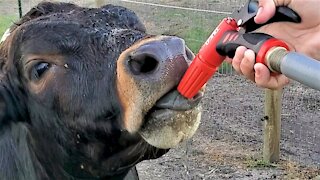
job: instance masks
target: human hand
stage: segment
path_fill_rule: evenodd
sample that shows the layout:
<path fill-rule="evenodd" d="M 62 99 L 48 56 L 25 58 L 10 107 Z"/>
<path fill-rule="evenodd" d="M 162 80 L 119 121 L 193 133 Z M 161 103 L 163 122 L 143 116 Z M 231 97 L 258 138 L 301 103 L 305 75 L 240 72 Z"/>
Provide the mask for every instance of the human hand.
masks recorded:
<path fill-rule="evenodd" d="M 318 0 L 260 0 L 259 3 L 260 8 L 257 15 L 255 18 L 255 23 L 264 23 L 270 19 L 275 13 L 276 6 L 288 6 L 299 14 L 302 20 L 302 23 L 279 22 L 266 25 L 259 29 L 258 31 L 271 35 L 276 38 L 283 40 L 289 45 L 290 49 L 307 55 L 315 59 L 320 59 L 320 43 L 318 42 L 320 39 L 320 14 L 318 10 Z M 255 82 L 259 86 L 271 89 L 276 89 L 281 88 L 290 82 L 284 75 L 271 75 L 269 69 L 264 65 L 259 63 L 255 64 L 255 55 L 252 50 L 248 50 L 244 47 L 239 47 L 236 52 L 235 56 L 232 61 L 232 65 L 236 71 Z"/>

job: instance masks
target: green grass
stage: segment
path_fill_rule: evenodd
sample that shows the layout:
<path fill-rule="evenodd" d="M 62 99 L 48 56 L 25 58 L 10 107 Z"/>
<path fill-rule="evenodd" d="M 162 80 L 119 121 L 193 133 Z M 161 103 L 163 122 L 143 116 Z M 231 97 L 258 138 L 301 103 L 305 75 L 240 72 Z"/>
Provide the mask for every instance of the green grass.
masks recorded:
<path fill-rule="evenodd" d="M 17 20 L 18 17 L 13 15 L 1 15 L 0 18 L 0 38 L 1 38 L 3 34 L 10 25 L 16 20 Z"/>
<path fill-rule="evenodd" d="M 210 34 L 210 33 L 208 29 L 205 29 L 201 27 L 192 27 L 183 33 L 182 38 L 186 40 L 186 43 L 191 50 L 196 53 L 196 51 L 197 53 L 205 41 L 207 36 L 208 38 Z"/>
<path fill-rule="evenodd" d="M 277 165 L 272 163 L 267 162 L 261 159 L 259 159 L 249 158 L 246 163 L 248 168 L 273 168 L 277 167 Z"/>
<path fill-rule="evenodd" d="M 170 27 L 170 32 L 166 32 L 166 33 L 179 36 L 186 40 L 187 45 L 193 52 L 197 53 L 202 45 L 206 40 L 212 32 L 223 17 L 223 16 L 215 14 L 202 13 L 189 11 L 178 10 L 174 10 L 170 9 L 171 10 L 167 10 L 159 11 L 156 15 L 155 13 L 156 20 L 162 24 L 166 23 L 166 25 Z"/>

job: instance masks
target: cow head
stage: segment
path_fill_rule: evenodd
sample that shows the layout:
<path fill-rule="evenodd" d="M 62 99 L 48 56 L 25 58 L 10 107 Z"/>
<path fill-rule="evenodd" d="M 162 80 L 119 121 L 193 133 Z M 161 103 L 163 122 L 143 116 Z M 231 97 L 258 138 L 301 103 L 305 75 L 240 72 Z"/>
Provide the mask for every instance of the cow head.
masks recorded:
<path fill-rule="evenodd" d="M 2 135 L 0 135 L 0 167 L 7 170 L 5 175 L 0 175 L 9 179 L 16 176 L 44 178 L 87 177 L 106 177 L 124 173 L 141 160 L 159 157 L 170 148 L 193 135 L 199 124 L 200 118 L 199 102 L 202 96 L 201 92 L 193 99 L 185 99 L 175 90 L 193 55 L 180 38 L 169 36 L 156 36 L 147 34 L 144 26 L 133 12 L 122 7 L 109 5 L 99 8 L 83 8 L 72 4 L 44 2 L 32 9 L 16 24 L 10 28 L 8 37 L 1 43 L 0 58 L 1 65 L 0 102 L 0 124 Z M 22 166 L 28 175 L 16 174 L 14 167 Z M 13 162 L 9 161 L 6 156 L 11 156 Z"/>

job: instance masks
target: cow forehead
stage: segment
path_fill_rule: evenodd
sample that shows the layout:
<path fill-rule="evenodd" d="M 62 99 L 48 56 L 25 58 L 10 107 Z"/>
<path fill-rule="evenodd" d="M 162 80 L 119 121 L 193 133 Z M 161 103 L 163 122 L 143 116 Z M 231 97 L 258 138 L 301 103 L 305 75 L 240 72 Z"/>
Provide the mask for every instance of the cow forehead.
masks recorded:
<path fill-rule="evenodd" d="M 37 53 L 41 52 L 45 53 L 45 51 L 52 52 L 52 53 L 65 49 L 75 49 L 81 45 L 83 46 L 88 43 L 84 43 L 88 38 L 88 33 L 76 23 L 70 22 L 67 23 L 63 22 L 33 22 L 31 23 L 27 23 L 22 26 L 15 31 L 17 31 L 16 36 L 21 37 L 14 43 L 18 43 L 17 45 L 21 47 L 24 53 L 31 53 L 30 50 L 34 53 L 39 54 Z"/>
<path fill-rule="evenodd" d="M 141 31 L 145 32 L 145 28 L 144 26 L 134 12 L 128 9 L 118 6 L 108 5 L 101 8 L 85 8 L 79 7 L 66 11 L 55 12 L 43 15 L 35 19 L 35 21 L 57 21 L 74 22 L 80 24 L 84 27 L 88 28 L 99 29 L 108 29 L 112 28 L 123 29 L 129 29 Z M 61 5 L 61 9 L 64 9 L 63 5 Z"/>
<path fill-rule="evenodd" d="M 125 30 L 137 31 L 141 33 L 145 33 L 145 28 L 133 11 L 127 9 L 122 7 L 108 5 L 101 8 L 82 8 L 78 7 L 73 10 L 54 13 L 49 14 L 41 16 L 23 24 L 25 26 L 30 26 L 24 29 L 32 29 L 36 32 L 44 34 L 46 30 L 55 29 L 55 32 L 63 31 L 68 28 L 71 32 L 75 31 L 79 33 L 84 32 L 92 34 L 100 34 L 105 36 L 112 35 L 116 36 Z"/>
<path fill-rule="evenodd" d="M 78 49 L 81 47 L 83 48 L 89 46 L 106 50 L 111 48 L 111 49 L 115 50 L 118 48 L 122 49 L 125 47 L 131 46 L 133 43 L 145 36 L 145 34 L 138 31 L 127 29 L 121 29 L 114 27 L 109 26 L 101 27 L 87 27 L 83 25 L 73 21 L 35 21 L 37 22 L 27 23 L 18 29 L 18 35 L 21 37 L 19 43 L 18 41 L 20 47 L 24 48 L 23 52 L 28 53 L 28 52 L 24 50 L 32 50 L 34 53 L 47 51 L 61 53 L 61 51 L 68 52 L 72 52 L 73 49 Z"/>
<path fill-rule="evenodd" d="M 124 50 L 140 39 L 146 36 L 144 27 L 136 15 L 131 11 L 122 7 L 111 6 L 100 8 L 83 8 L 77 7 L 72 10 L 46 14 L 24 22 L 14 29 L 12 33 L 15 38 L 11 44 L 18 49 L 20 49 L 21 55 L 32 54 L 71 54 L 73 52 L 90 55 L 91 50 L 99 52 L 99 55 L 108 57 L 108 59 L 116 59 L 119 54 Z M 78 50 L 82 48 L 80 52 Z"/>

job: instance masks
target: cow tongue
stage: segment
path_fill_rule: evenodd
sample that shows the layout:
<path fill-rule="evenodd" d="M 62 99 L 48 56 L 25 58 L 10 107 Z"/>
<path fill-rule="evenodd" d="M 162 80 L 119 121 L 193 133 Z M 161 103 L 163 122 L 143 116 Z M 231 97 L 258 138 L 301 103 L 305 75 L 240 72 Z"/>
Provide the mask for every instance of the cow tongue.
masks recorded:
<path fill-rule="evenodd" d="M 158 101 L 155 106 L 156 108 L 165 109 L 169 109 L 179 111 L 186 111 L 191 109 L 197 106 L 201 100 L 202 98 L 203 93 L 201 92 L 197 94 L 194 98 L 190 99 L 188 99 L 184 97 L 176 90 L 172 91 L 167 94 Z"/>

